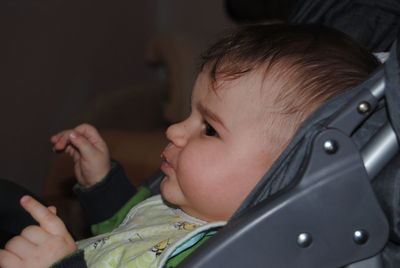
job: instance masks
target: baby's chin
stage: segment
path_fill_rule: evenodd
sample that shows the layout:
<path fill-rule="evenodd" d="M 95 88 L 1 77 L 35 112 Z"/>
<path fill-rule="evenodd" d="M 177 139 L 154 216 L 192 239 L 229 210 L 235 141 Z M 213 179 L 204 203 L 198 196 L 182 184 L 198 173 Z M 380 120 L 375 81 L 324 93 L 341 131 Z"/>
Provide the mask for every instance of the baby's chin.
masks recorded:
<path fill-rule="evenodd" d="M 166 180 L 168 180 L 167 176 L 164 176 L 164 177 L 161 182 L 160 185 L 160 192 L 163 199 L 165 200 L 169 199 L 167 197 L 165 188 Z"/>
<path fill-rule="evenodd" d="M 160 186 L 160 192 L 164 202 L 168 205 L 174 207 L 178 208 L 179 206 L 179 204 L 176 199 L 177 199 L 174 192 L 170 184 L 171 184 L 170 180 L 166 175 L 162 180 Z"/>
<path fill-rule="evenodd" d="M 185 198 L 185 196 L 175 178 L 176 177 L 171 177 L 165 176 L 162 180 L 160 186 L 160 190 L 164 203 L 171 207 L 175 208 L 179 208 L 187 214 L 198 219 L 209 222 L 222 221 L 227 221 L 233 213 L 220 213 L 213 213 L 219 215 L 209 215 L 209 210 L 200 209 L 195 205 Z"/>

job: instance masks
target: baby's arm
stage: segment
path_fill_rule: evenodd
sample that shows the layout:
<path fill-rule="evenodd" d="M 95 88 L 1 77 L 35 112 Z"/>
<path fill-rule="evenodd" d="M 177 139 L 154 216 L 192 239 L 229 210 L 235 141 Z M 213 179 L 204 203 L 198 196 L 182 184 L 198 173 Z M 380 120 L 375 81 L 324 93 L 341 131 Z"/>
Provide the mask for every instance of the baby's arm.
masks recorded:
<path fill-rule="evenodd" d="M 151 192 L 145 187 L 141 187 L 137 189 L 129 182 L 121 165 L 114 161 L 111 168 L 110 159 L 108 148 L 96 129 L 92 126 L 87 124 L 82 124 L 73 129 L 60 132 L 51 138 L 55 151 L 63 151 L 71 155 L 75 163 L 75 173 L 78 181 L 83 187 L 74 187 L 74 190 L 78 197 L 88 219 L 92 227 L 92 233 L 97 234 L 105 232 L 109 232 L 120 224 L 131 207 L 150 196 Z"/>
<path fill-rule="evenodd" d="M 29 196 L 24 196 L 21 200 L 21 204 L 26 211 L 30 213 L 33 218 L 41 225 L 39 226 L 30 226 L 24 229 L 19 236 L 12 238 L 6 245 L 4 250 L 0 250 L 0 267 L 5 268 L 23 267 L 41 268 L 50 266 L 55 262 L 76 251 L 77 248 L 73 239 L 67 230 L 61 219 L 56 215 L 56 211 L 54 207 L 47 208 Z"/>
<path fill-rule="evenodd" d="M 67 153 L 74 159 L 75 165 L 75 174 L 80 185 L 85 187 L 74 187 L 74 190 L 77 195 L 92 228 L 93 233 L 97 234 L 110 231 L 121 223 L 125 215 L 133 205 L 149 196 L 149 190 L 139 188 L 139 193 L 136 188 L 130 183 L 126 176 L 122 167 L 117 162 L 113 161 L 112 169 L 108 148 L 96 129 L 92 126 L 87 124 L 82 124 L 73 129 L 63 131 L 51 137 L 51 141 L 54 145 L 54 151 L 63 151 Z"/>
<path fill-rule="evenodd" d="M 112 163 L 112 168 L 105 178 L 99 183 L 89 188 L 85 188 L 76 186 L 73 189 L 79 200 L 84 211 L 86 217 L 91 226 L 92 233 L 96 235 L 99 234 L 112 231 L 114 228 L 118 227 L 129 211 L 133 206 L 145 199 L 151 195 L 150 189 L 143 185 L 137 189 L 130 182 L 126 175 L 122 166 L 118 162 L 114 161 Z"/>
<path fill-rule="evenodd" d="M 106 176 L 110 169 L 110 158 L 108 148 L 106 144 L 96 129 L 92 126 L 88 124 L 82 124 L 73 129 L 63 131 L 51 137 L 51 142 L 53 143 L 55 151 L 64 151 L 72 157 L 74 161 L 75 174 L 78 181 L 82 186 L 89 187 L 101 181 Z"/>

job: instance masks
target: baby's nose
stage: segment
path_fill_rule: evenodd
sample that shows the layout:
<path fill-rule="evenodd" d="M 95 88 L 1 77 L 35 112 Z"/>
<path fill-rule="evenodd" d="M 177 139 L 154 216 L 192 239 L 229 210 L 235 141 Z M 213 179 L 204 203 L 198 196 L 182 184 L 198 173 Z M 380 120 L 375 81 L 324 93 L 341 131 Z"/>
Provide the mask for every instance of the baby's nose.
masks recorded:
<path fill-rule="evenodd" d="M 167 128 L 166 135 L 168 139 L 169 140 L 177 147 L 183 147 L 186 145 L 187 139 L 187 128 L 184 122 L 179 122 L 181 123 L 174 124 Z"/>

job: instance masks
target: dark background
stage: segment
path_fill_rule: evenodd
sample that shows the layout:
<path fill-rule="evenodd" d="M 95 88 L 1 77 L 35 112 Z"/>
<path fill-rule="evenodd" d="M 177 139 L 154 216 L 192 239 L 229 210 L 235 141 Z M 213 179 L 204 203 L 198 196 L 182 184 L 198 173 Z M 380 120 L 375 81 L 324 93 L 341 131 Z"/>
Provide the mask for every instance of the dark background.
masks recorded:
<path fill-rule="evenodd" d="M 0 2 L 0 120 L 1 124 L 0 137 L 0 176 L 14 181 L 38 193 L 42 190 L 42 185 L 54 158 L 49 141 L 50 136 L 58 131 L 71 126 L 71 119 L 95 96 L 104 92 L 159 79 L 155 70 L 148 63 L 146 56 L 146 49 L 150 38 L 158 33 L 172 31 L 186 31 L 199 34 L 217 32 L 232 23 L 228 18 L 221 0 L 188 1 L 182 0 L 152 0 L 136 1 L 118 0 L 114 1 L 94 0 L 9 0 Z"/>

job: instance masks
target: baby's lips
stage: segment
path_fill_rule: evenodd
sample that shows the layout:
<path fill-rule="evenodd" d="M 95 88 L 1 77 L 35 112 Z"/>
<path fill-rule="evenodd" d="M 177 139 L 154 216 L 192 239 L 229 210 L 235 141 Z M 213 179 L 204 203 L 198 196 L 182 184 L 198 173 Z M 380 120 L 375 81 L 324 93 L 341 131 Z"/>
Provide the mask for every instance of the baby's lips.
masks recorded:
<path fill-rule="evenodd" d="M 164 162 L 168 163 L 167 159 L 164 153 L 165 152 L 161 153 L 160 158 L 162 161 L 163 162 Z"/>
<path fill-rule="evenodd" d="M 160 156 L 160 157 L 162 161 L 161 166 L 166 168 L 170 168 L 174 169 L 174 167 L 168 159 L 168 158 L 165 153 L 165 150 Z"/>

